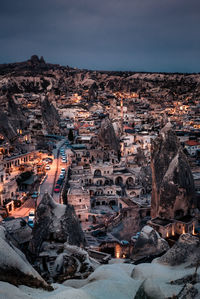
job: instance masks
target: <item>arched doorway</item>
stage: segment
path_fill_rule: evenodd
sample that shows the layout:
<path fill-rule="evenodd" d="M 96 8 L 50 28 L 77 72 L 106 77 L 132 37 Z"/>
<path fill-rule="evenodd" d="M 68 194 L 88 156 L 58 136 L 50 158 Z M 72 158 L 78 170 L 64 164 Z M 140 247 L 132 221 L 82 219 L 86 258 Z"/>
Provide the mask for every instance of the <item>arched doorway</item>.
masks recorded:
<path fill-rule="evenodd" d="M 94 172 L 94 177 L 98 177 L 102 176 L 101 171 L 98 169 L 97 168 Z"/>
<path fill-rule="evenodd" d="M 120 176 L 116 178 L 115 183 L 117 185 L 122 185 L 123 183 L 123 181 L 122 176 L 121 178 Z"/>

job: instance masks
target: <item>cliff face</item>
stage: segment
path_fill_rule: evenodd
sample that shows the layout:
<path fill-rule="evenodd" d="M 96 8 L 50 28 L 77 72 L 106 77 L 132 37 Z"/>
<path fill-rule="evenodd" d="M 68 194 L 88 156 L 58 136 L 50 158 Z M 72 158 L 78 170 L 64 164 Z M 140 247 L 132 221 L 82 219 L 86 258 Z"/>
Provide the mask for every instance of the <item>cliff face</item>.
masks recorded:
<path fill-rule="evenodd" d="M 181 217 L 187 214 L 193 203 L 194 183 L 193 178 L 187 159 L 175 134 L 171 128 L 171 124 L 169 122 L 161 131 L 158 137 L 152 142 L 151 157 L 152 181 L 152 191 L 151 214 L 152 218 L 157 217 L 168 219 Z"/>
<path fill-rule="evenodd" d="M 106 146 L 107 147 L 111 150 L 113 150 L 116 152 L 118 152 L 119 148 L 119 143 L 116 136 L 113 126 L 109 118 L 104 118 L 101 123 L 101 127 L 99 131 L 99 140 L 102 146 Z"/>

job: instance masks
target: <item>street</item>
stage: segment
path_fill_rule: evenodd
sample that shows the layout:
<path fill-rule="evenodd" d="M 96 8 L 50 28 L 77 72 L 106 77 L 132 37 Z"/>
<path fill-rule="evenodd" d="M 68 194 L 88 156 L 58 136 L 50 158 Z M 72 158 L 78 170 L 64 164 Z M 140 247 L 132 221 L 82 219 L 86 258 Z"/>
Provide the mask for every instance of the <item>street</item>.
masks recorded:
<path fill-rule="evenodd" d="M 28 216 L 31 209 L 35 210 L 36 205 L 38 206 L 45 192 L 47 192 L 52 195 L 53 195 L 54 200 L 59 203 L 60 193 L 55 193 L 53 192 L 54 186 L 54 184 L 58 178 L 60 173 L 61 168 L 66 167 L 66 169 L 69 164 L 68 163 L 63 164 L 60 157 L 58 156 L 58 152 L 66 140 L 61 140 L 57 145 L 56 149 L 53 150 L 53 154 L 54 158 L 52 164 L 48 164 L 50 165 L 50 170 L 47 170 L 46 174 L 47 174 L 46 178 L 41 184 L 39 187 L 38 192 L 39 190 L 39 195 L 35 203 L 35 199 L 31 198 L 27 199 L 23 205 L 19 208 L 15 209 L 11 214 L 10 212 L 10 216 L 14 216 L 15 218 Z"/>

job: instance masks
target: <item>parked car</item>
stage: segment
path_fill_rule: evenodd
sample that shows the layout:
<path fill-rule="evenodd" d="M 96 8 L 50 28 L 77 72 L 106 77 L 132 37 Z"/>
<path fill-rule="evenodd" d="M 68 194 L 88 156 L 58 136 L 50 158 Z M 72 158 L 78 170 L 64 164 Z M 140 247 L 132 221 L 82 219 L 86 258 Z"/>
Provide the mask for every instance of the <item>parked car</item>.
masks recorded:
<path fill-rule="evenodd" d="M 33 228 L 34 226 L 34 221 L 32 219 L 28 219 L 28 225 Z"/>
<path fill-rule="evenodd" d="M 53 159 L 48 157 L 48 158 L 45 159 L 47 163 L 52 164 L 53 163 Z"/>
<path fill-rule="evenodd" d="M 61 173 L 65 173 L 66 171 L 66 169 L 65 168 L 61 168 Z"/>
<path fill-rule="evenodd" d="M 34 220 L 35 218 L 35 212 L 36 211 L 32 210 L 29 212 L 29 216 L 28 220 Z"/>
<path fill-rule="evenodd" d="M 51 169 L 49 165 L 47 164 L 45 167 L 46 170 L 50 170 Z"/>
<path fill-rule="evenodd" d="M 54 191 L 55 193 L 59 193 L 60 191 L 60 185 L 56 185 L 54 189 Z"/>
<path fill-rule="evenodd" d="M 56 183 L 56 185 L 62 185 L 63 181 L 63 179 L 59 178 Z"/>
<path fill-rule="evenodd" d="M 64 174 L 61 173 L 59 177 L 60 179 L 64 179 Z"/>
<path fill-rule="evenodd" d="M 39 192 L 38 191 L 34 191 L 31 196 L 33 198 L 37 198 L 39 196 Z"/>

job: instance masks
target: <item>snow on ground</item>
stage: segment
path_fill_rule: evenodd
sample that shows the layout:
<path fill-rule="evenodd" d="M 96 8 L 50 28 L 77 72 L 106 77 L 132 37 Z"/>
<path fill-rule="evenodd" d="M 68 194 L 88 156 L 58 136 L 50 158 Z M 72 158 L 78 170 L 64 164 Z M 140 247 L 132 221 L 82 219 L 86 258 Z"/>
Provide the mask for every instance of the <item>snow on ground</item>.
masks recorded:
<path fill-rule="evenodd" d="M 53 284 L 54 290 L 53 292 L 49 292 L 39 289 L 35 289 L 25 286 L 20 286 L 17 288 L 6 283 L 0 283 L 0 299 L 70 299 L 133 299 L 141 285 L 142 285 L 146 292 L 159 299 L 166 298 L 178 293 L 182 287 L 181 285 L 171 285 L 169 282 L 184 276 L 187 274 L 194 273 L 194 269 L 185 269 L 185 265 L 174 267 L 158 264 L 156 261 L 150 264 L 145 263 L 135 266 L 131 264 L 117 263 L 100 266 L 86 279 L 82 280 L 68 280 L 62 284 Z M 130 276 L 133 271 L 132 277 Z"/>
<path fill-rule="evenodd" d="M 27 294 L 19 289 L 19 288 L 12 285 L 6 282 L 1 282 L 0 280 L 0 299 L 32 299 L 32 297 Z"/>

